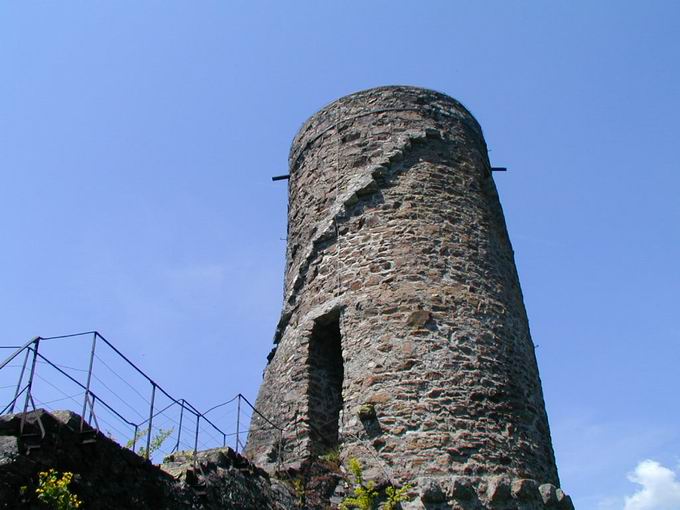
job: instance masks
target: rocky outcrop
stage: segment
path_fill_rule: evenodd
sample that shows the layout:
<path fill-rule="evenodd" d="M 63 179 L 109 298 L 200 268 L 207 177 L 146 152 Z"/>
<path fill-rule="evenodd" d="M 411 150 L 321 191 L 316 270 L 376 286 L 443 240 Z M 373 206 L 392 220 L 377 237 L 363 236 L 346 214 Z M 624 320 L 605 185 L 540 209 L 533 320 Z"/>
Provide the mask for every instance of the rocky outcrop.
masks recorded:
<path fill-rule="evenodd" d="M 46 508 L 36 502 L 34 495 L 39 472 L 52 468 L 60 472 L 74 472 L 71 489 L 83 502 L 83 508 L 105 510 L 140 509 L 240 509 L 245 510 L 264 509 L 279 510 L 295 508 L 295 498 L 287 485 L 276 481 L 229 448 L 216 449 L 200 452 L 196 455 L 172 455 L 166 463 L 158 467 L 86 425 L 80 433 L 80 416 L 68 411 L 48 413 L 42 409 L 27 414 L 23 434 L 20 433 L 21 414 L 0 416 L 0 509 Z"/>
<path fill-rule="evenodd" d="M 237 454 L 230 448 L 216 448 L 198 452 L 194 457 L 193 452 L 183 452 L 168 456 L 160 467 L 165 472 L 173 476 L 174 480 L 184 489 L 193 493 L 192 508 L 221 509 L 229 508 L 240 509 L 260 509 L 282 510 L 295 508 L 295 499 L 290 485 L 275 478 L 270 478 L 266 472 L 252 464 L 243 457 Z"/>

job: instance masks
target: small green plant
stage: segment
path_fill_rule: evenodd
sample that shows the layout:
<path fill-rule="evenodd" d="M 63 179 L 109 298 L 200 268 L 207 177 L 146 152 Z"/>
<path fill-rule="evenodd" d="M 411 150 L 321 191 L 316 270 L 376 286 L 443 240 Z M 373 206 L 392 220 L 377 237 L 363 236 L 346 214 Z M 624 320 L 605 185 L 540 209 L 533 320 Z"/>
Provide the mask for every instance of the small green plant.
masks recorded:
<path fill-rule="evenodd" d="M 336 447 L 328 451 L 319 457 L 322 460 L 334 465 L 339 466 L 340 462 L 340 450 Z"/>
<path fill-rule="evenodd" d="M 125 444 L 125 448 L 129 449 L 133 449 L 133 447 L 141 438 L 147 434 L 148 430 L 149 429 L 144 429 L 137 432 L 132 439 L 131 439 Z"/>
<path fill-rule="evenodd" d="M 73 473 L 69 472 L 60 473 L 52 468 L 47 471 L 39 473 L 38 486 L 35 491 L 38 500 L 46 504 L 56 510 L 70 510 L 77 509 L 81 506 L 82 502 L 77 496 L 71 492 L 69 486 L 73 478 Z"/>
<path fill-rule="evenodd" d="M 159 429 L 159 431 L 156 435 L 152 437 L 149 445 L 149 449 L 148 453 L 146 447 L 140 447 L 137 452 L 139 456 L 150 458 L 158 450 L 159 450 L 164 441 L 174 432 L 174 427 L 169 429 Z M 125 446 L 126 448 L 131 449 L 135 443 L 148 434 L 149 428 L 137 432 L 134 438 L 128 441 Z"/>
<path fill-rule="evenodd" d="M 303 480 L 300 478 L 294 478 L 292 482 L 295 494 L 298 499 L 297 504 L 302 508 L 305 504 L 305 489 Z"/>
<path fill-rule="evenodd" d="M 408 501 L 410 498 L 407 493 L 412 488 L 412 484 L 405 484 L 403 487 L 399 488 L 394 487 L 393 485 L 389 485 L 386 489 L 387 500 L 383 506 L 383 510 L 396 510 L 399 503 L 404 501 Z"/>
<path fill-rule="evenodd" d="M 348 462 L 348 469 L 353 477 L 353 495 L 347 497 L 340 503 L 339 508 L 341 510 L 358 509 L 356 510 L 374 510 L 380 493 L 376 490 L 376 485 L 374 481 L 365 482 L 363 474 L 363 468 L 359 460 L 355 458 L 350 458 Z M 382 506 L 382 510 L 396 510 L 401 502 L 409 500 L 408 491 L 412 488 L 412 484 L 406 484 L 399 489 L 390 483 L 385 489 L 385 501 Z"/>
<path fill-rule="evenodd" d="M 340 504 L 338 509 L 343 510 L 355 509 L 362 510 L 374 510 L 376 499 L 379 495 L 374 481 L 364 482 L 363 473 L 363 468 L 359 460 L 355 458 L 350 458 L 348 462 L 348 468 L 353 477 L 353 495 L 346 497 Z"/>
<path fill-rule="evenodd" d="M 368 421 L 376 419 L 376 412 L 375 405 L 371 403 L 367 403 L 361 405 L 358 410 L 358 414 L 359 418 L 363 421 Z"/>

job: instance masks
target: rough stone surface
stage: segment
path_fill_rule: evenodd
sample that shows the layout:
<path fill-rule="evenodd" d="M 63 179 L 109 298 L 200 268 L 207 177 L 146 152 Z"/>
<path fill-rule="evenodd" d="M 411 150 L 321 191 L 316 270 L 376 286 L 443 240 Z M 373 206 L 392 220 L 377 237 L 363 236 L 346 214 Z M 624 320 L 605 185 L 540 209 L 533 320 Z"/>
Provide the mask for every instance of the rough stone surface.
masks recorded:
<path fill-rule="evenodd" d="M 437 481 L 448 497 L 445 508 L 544 508 L 537 487 L 543 484 L 559 485 L 536 360 L 512 252 L 480 125 L 460 103 L 440 93 L 412 87 L 386 87 L 360 92 L 335 101 L 309 119 L 294 140 L 290 156 L 288 238 L 283 309 L 256 406 L 283 429 L 283 434 L 255 415 L 245 454 L 272 473 L 339 447 L 342 458 L 359 457 L 366 466 L 366 474 L 398 484 Z M 423 508 L 425 502 L 418 498 L 404 507 Z M 375 411 L 373 418 L 361 411 L 370 403 Z M 414 489 L 427 499 L 431 491 Z"/>
<path fill-rule="evenodd" d="M 83 502 L 83 508 L 105 510 L 138 509 L 240 509 L 245 510 L 264 509 L 279 510 L 296 508 L 294 496 L 288 486 L 270 478 L 265 472 L 227 448 L 199 452 L 196 459 L 178 455 L 173 457 L 168 465 L 156 466 L 87 426 L 84 430 L 86 436 L 94 442 L 83 443 L 83 436 L 80 432 L 80 417 L 70 412 L 49 413 L 40 410 L 28 413 L 23 436 L 19 431 L 21 415 L 8 415 L 0 417 L 0 509 L 46 508 L 33 498 L 39 472 L 53 468 L 60 472 L 70 471 L 75 475 L 70 488 Z M 46 429 L 45 437 L 39 440 L 29 435 L 38 431 L 38 418 Z M 28 488 L 22 495 L 21 486 Z"/>
<path fill-rule="evenodd" d="M 535 480 L 523 479 L 517 479 L 512 482 L 511 487 L 511 495 L 514 499 L 518 499 L 525 500 L 529 499 L 533 496 L 535 498 L 539 498 L 538 485 Z"/>
<path fill-rule="evenodd" d="M 175 454 L 168 457 L 160 467 L 165 472 L 173 476 L 185 493 L 189 493 L 193 498 L 186 498 L 182 508 L 189 508 L 185 501 L 190 499 L 193 508 L 218 509 L 232 508 L 281 510 L 295 508 L 295 498 L 289 485 L 268 476 L 267 473 L 253 465 L 243 457 L 237 454 L 230 448 L 216 448 L 197 452 L 195 457 L 191 452 Z"/>
<path fill-rule="evenodd" d="M 437 481 L 433 480 L 428 480 L 421 484 L 420 491 L 420 498 L 423 503 L 445 503 L 447 499 L 446 495 L 442 489 Z"/>
<path fill-rule="evenodd" d="M 553 505 L 557 502 L 557 498 L 556 487 L 551 484 L 542 484 L 539 488 L 540 493 L 544 504 L 549 505 Z"/>

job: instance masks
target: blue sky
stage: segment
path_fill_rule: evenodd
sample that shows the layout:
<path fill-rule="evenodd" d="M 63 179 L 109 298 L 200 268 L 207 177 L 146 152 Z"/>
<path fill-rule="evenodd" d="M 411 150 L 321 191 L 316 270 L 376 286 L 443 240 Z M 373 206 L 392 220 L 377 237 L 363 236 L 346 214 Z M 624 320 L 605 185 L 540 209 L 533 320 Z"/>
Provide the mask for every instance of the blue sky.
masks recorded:
<path fill-rule="evenodd" d="M 0 344 L 16 344 L 35 336 L 98 329 L 166 387 L 205 409 L 238 393 L 255 398 L 281 305 L 287 194 L 285 182 L 271 183 L 270 176 L 287 173 L 287 152 L 294 133 L 308 116 L 335 98 L 371 86 L 407 83 L 437 89 L 462 101 L 483 125 L 492 163 L 510 170 L 495 176 L 513 244 L 537 352 L 562 483 L 580 510 L 665 510 L 667 503 L 624 502 L 644 486 L 634 471 L 647 458 L 674 472 L 680 463 L 679 348 L 680 221 L 678 155 L 680 100 L 680 4 L 672 1 L 527 2 L 393 1 L 363 2 L 0 2 L 0 257 Z"/>

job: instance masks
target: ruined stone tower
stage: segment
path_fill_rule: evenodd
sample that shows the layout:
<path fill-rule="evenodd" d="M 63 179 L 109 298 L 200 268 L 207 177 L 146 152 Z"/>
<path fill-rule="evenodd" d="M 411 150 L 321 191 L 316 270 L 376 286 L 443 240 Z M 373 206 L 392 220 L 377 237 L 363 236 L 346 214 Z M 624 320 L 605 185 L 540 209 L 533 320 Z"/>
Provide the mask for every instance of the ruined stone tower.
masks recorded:
<path fill-rule="evenodd" d="M 388 478 L 398 484 L 415 483 L 418 496 L 408 508 L 572 508 L 559 484 L 534 351 L 510 243 L 479 124 L 461 104 L 446 95 L 425 89 L 397 86 L 367 90 L 336 100 L 309 119 L 297 134 L 290 153 L 288 235 L 284 306 L 256 407 L 283 428 L 282 433 L 269 426 L 260 416 L 253 416 L 246 452 L 256 463 L 273 471 L 338 448 L 342 458 L 357 457 L 367 466 L 369 477 Z"/>

